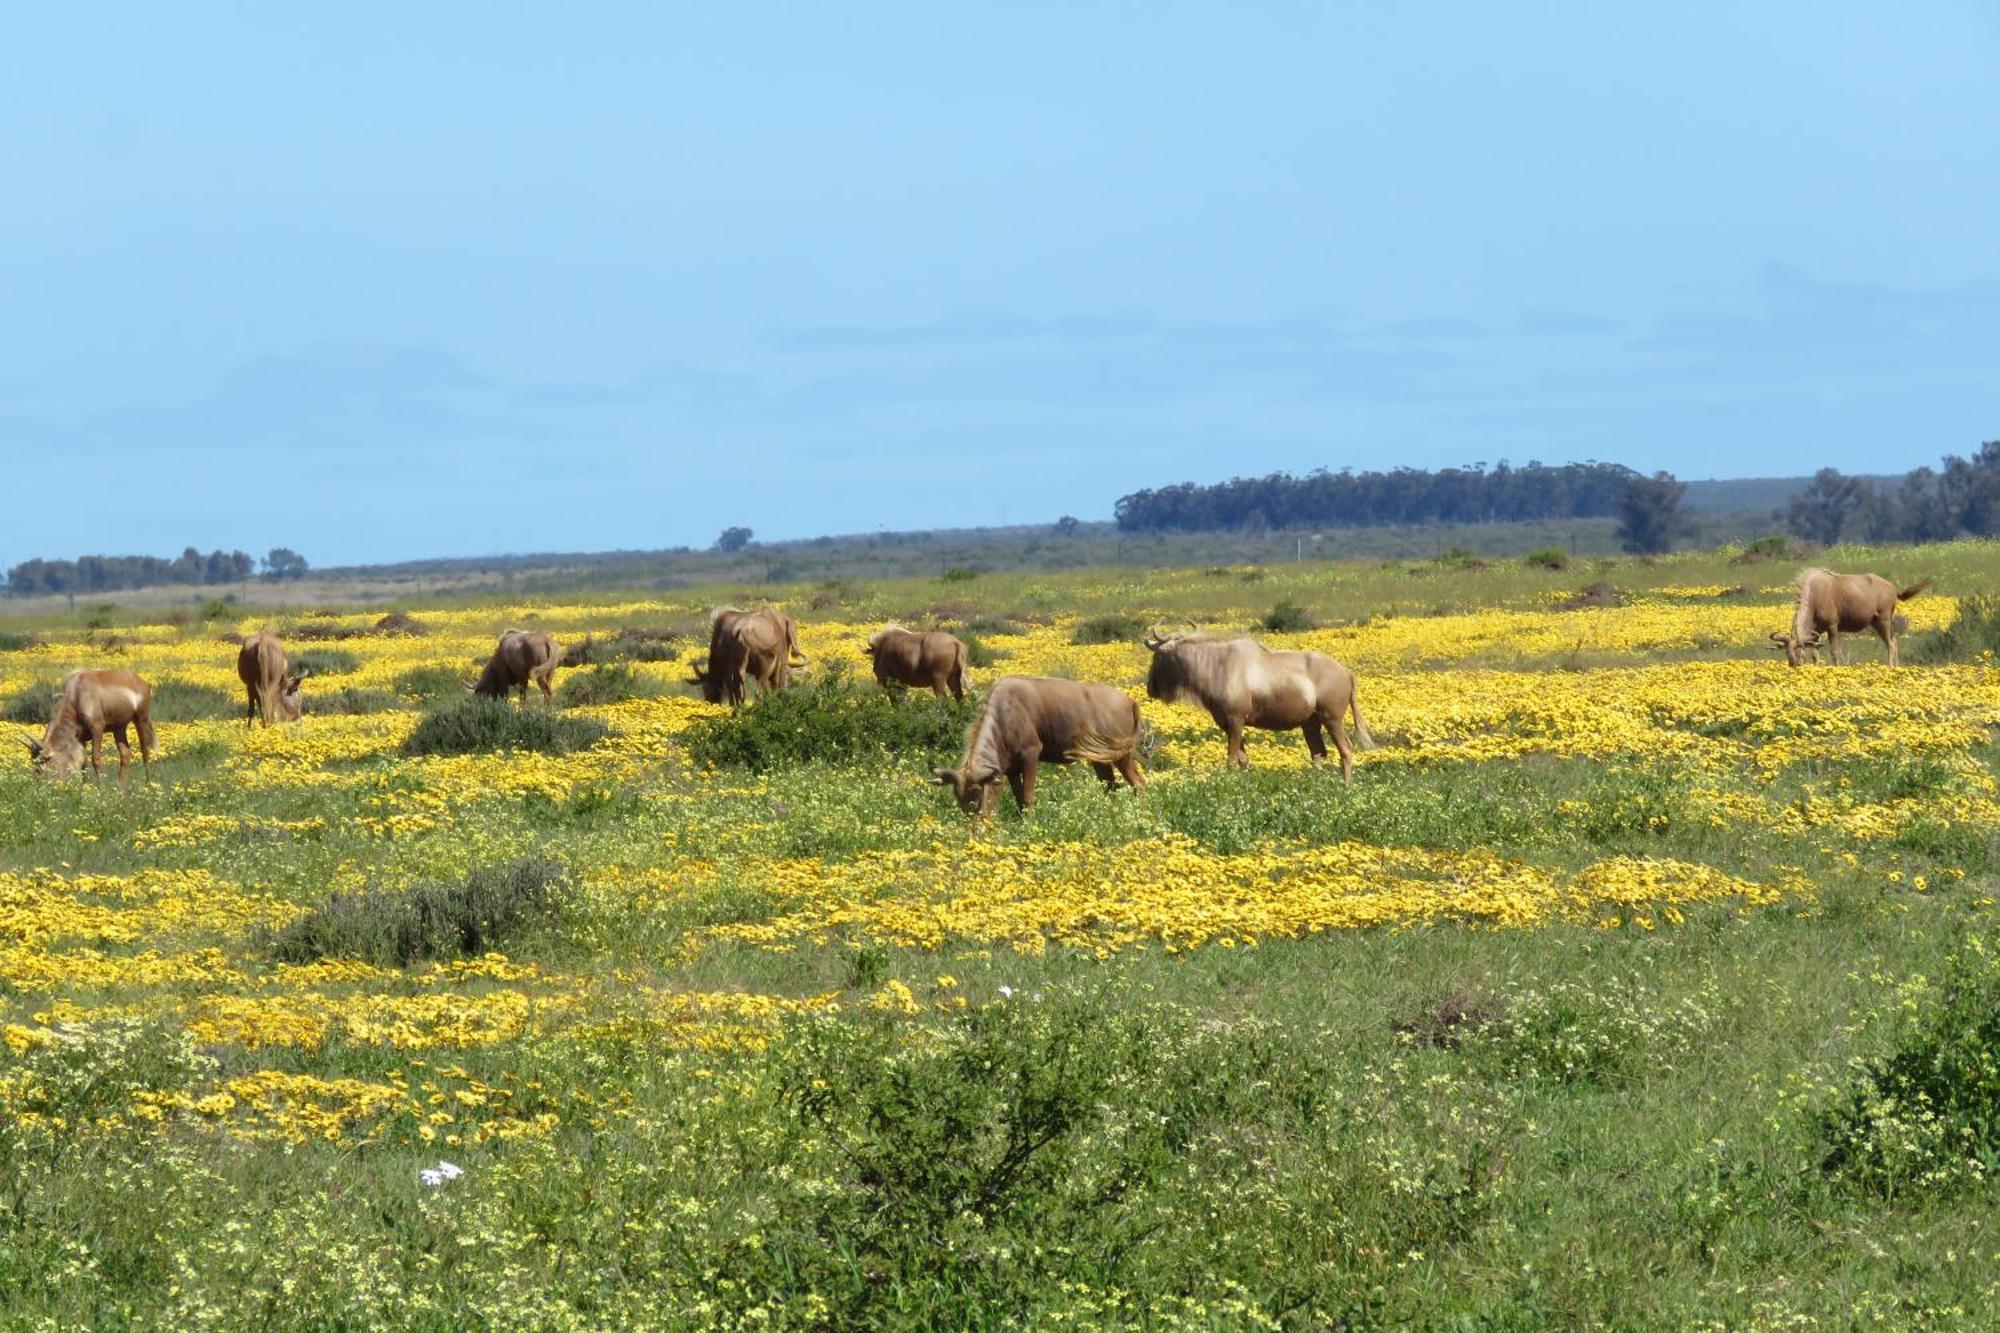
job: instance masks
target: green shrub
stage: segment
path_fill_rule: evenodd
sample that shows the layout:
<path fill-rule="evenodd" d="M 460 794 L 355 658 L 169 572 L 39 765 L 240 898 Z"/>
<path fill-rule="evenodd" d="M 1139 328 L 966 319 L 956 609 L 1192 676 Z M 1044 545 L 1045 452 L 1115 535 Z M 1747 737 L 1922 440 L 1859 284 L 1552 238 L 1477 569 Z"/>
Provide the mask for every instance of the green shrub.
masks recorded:
<path fill-rule="evenodd" d="M 46 725 L 53 716 L 61 689 L 56 682 L 42 681 L 30 685 L 11 695 L 0 709 L 0 717 L 8 722 L 31 725 Z"/>
<path fill-rule="evenodd" d="M 154 690 L 150 716 L 156 723 L 222 719 L 240 717 L 245 702 L 235 694 L 173 678 L 166 678 L 154 682 Z"/>
<path fill-rule="evenodd" d="M 471 679 L 470 673 L 442 665 L 426 665 L 404 672 L 394 680 L 394 689 L 399 695 L 419 701 L 431 701 L 465 694 Z"/>
<path fill-rule="evenodd" d="M 974 568 L 959 566 L 945 568 L 941 576 L 941 581 L 949 583 L 960 583 L 971 582 L 979 577 L 980 571 Z"/>
<path fill-rule="evenodd" d="M 348 686 L 337 690 L 323 690 L 305 689 L 300 692 L 302 712 L 309 715 L 352 715 L 371 714 L 395 710 L 405 702 L 398 696 L 387 691 L 359 689 Z"/>
<path fill-rule="evenodd" d="M 420 960 L 480 956 L 529 925 L 551 923 L 561 912 L 568 882 L 563 864 L 536 855 L 502 865 L 477 868 L 456 883 L 427 882 L 396 891 L 374 889 L 334 894 L 319 906 L 269 936 L 267 950 L 277 962 L 304 963 L 331 957 L 360 959 L 380 966 L 406 966 Z"/>
<path fill-rule="evenodd" d="M 1485 568 L 1485 562 L 1469 550 L 1459 547 L 1452 547 L 1440 553 L 1434 560 L 1437 565 L 1446 569 L 1461 570 L 1481 570 Z"/>
<path fill-rule="evenodd" d="M 958 760 L 965 732 L 976 712 L 977 705 L 914 691 L 899 699 L 873 686 L 854 683 L 841 662 L 835 662 L 809 682 L 788 690 L 759 696 L 745 708 L 729 715 L 698 720 L 683 733 L 682 742 L 687 753 L 696 763 L 764 771 L 786 764 L 815 761 L 844 762 L 886 756 L 917 759 L 940 765 Z"/>
<path fill-rule="evenodd" d="M 354 653 L 337 649 L 315 648 L 288 655 L 288 667 L 293 673 L 311 676 L 321 676 L 351 673 L 359 667 L 359 660 Z"/>
<path fill-rule="evenodd" d="M 1559 571 L 1567 569 L 1571 562 L 1570 554 L 1560 547 L 1551 546 L 1538 549 L 1527 554 L 1523 559 L 1523 563 L 1529 567 Z"/>
<path fill-rule="evenodd" d="M 425 714 L 400 748 L 405 756 L 450 755 L 510 750 L 561 754 L 587 748 L 608 733 L 605 724 L 591 717 L 561 714 L 537 701 L 516 705 L 509 701 L 468 696 L 437 706 Z"/>
<path fill-rule="evenodd" d="M 38 642 L 32 635 L 15 631 L 0 631 L 0 652 L 20 651 L 33 646 Z"/>
<path fill-rule="evenodd" d="M 205 621 L 215 621 L 227 615 L 231 608 L 231 603 L 223 599 L 211 598 L 204 601 L 199 608 L 199 615 Z"/>
<path fill-rule="evenodd" d="M 611 662 L 572 673 L 557 691 L 557 701 L 565 708 L 611 704 L 637 698 L 656 696 L 663 691 L 660 683 L 637 672 L 626 662 Z"/>
<path fill-rule="evenodd" d="M 1145 633 L 1148 624 L 1140 616 L 1122 613 L 1106 613 L 1087 618 L 1079 622 L 1072 632 L 1071 643 L 1078 645 L 1095 645 L 1135 641 Z"/>
<path fill-rule="evenodd" d="M 676 641 L 685 636 L 669 630 L 645 629 L 626 627 L 602 637 L 592 634 L 566 648 L 560 664 L 566 667 L 582 667 L 627 661 L 658 662 L 678 660 L 681 651 Z"/>
<path fill-rule="evenodd" d="M 1294 633 L 1307 631 L 1315 628 L 1315 622 L 1305 609 L 1287 599 L 1278 603 L 1258 622 L 1259 627 L 1270 633 Z"/>
<path fill-rule="evenodd" d="M 1912 662 L 1933 664 L 1975 662 L 1984 654 L 2000 655 L 2000 596 L 1978 593 L 1960 598 L 1953 620 L 1946 627 L 1917 639 L 1911 644 L 1907 656 Z"/>
<path fill-rule="evenodd" d="M 960 632 L 958 636 L 966 645 L 968 666 L 975 668 L 988 668 L 994 666 L 999 661 L 1012 655 L 1008 650 L 992 648 L 981 635 L 968 630 Z"/>
<path fill-rule="evenodd" d="M 1874 1192 L 1889 1195 L 1991 1181 L 2000 1171 L 2000 1020 L 2000 959 L 1975 935 L 1953 955 L 1942 987 L 1888 1056 L 1867 1065 L 1846 1098 L 1820 1118 L 1820 1133 L 1827 1147 L 1822 1168 Z"/>

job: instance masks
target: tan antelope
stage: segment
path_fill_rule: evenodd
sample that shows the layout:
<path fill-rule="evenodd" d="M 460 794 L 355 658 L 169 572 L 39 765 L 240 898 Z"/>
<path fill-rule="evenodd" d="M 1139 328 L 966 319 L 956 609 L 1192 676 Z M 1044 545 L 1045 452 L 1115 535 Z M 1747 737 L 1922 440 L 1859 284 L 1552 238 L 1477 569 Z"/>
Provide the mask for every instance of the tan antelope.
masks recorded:
<path fill-rule="evenodd" d="M 1929 577 L 1901 590 L 1888 580 L 1875 574 L 1839 575 L 1818 567 L 1801 571 L 1796 580 L 1799 590 L 1791 632 L 1770 634 L 1773 642 L 1786 653 L 1789 666 L 1802 666 L 1808 657 L 1817 662 L 1823 634 L 1831 665 L 1840 665 L 1839 634 L 1872 629 L 1883 642 L 1891 667 L 1899 665 L 1894 622 L 1897 604 L 1912 599 L 1932 584 Z"/>
<path fill-rule="evenodd" d="M 149 777 L 150 753 L 156 735 L 149 715 L 153 688 L 137 674 L 117 669 L 72 671 L 63 681 L 55 711 L 41 741 L 27 741 L 31 761 L 37 768 L 54 775 L 64 775 L 81 770 L 85 742 L 88 746 L 93 777 L 101 776 L 101 741 L 107 729 L 113 735 L 119 757 L 119 780 L 122 786 L 131 757 L 126 728 L 137 729 L 143 766 Z"/>
<path fill-rule="evenodd" d="M 1314 765 L 1327 759 L 1325 736 L 1331 733 L 1345 781 L 1352 781 L 1352 748 L 1345 726 L 1345 715 L 1351 711 L 1357 736 L 1364 750 L 1376 748 L 1359 708 L 1354 672 L 1327 655 L 1308 651 L 1273 651 L 1246 637 L 1216 638 L 1193 632 L 1166 633 L 1155 626 L 1144 642 L 1153 655 L 1147 681 L 1148 697 L 1164 702 L 1186 702 L 1202 707 L 1225 733 L 1230 764 L 1248 765 L 1244 736 L 1246 728 L 1280 731 L 1302 730 Z"/>
<path fill-rule="evenodd" d="M 510 629 L 504 632 L 477 682 L 470 687 L 475 696 L 502 700 L 518 687 L 525 704 L 530 683 L 540 688 L 546 701 L 552 701 L 551 681 L 562 655 L 559 645 L 545 632 Z"/>
<path fill-rule="evenodd" d="M 893 623 L 869 636 L 866 649 L 878 684 L 886 689 L 892 679 L 914 688 L 928 687 L 940 698 L 948 692 L 961 701 L 966 693 L 967 646 L 959 639 L 945 632 L 913 632 Z"/>
<path fill-rule="evenodd" d="M 236 669 L 247 693 L 246 726 L 252 726 L 260 715 L 267 728 L 275 721 L 298 721 L 302 713 L 300 690 L 302 675 L 288 675 L 286 654 L 279 637 L 268 631 L 260 631 L 244 641 L 239 650 Z"/>
<path fill-rule="evenodd" d="M 755 680 L 762 692 L 788 689 L 791 670 L 808 662 L 798 647 L 797 622 L 772 607 L 753 612 L 725 606 L 711 613 L 711 640 L 708 658 L 692 663 L 690 682 L 700 686 L 705 700 L 740 706 L 744 698 L 746 677 Z"/>
<path fill-rule="evenodd" d="M 1056 678 L 1012 676 L 996 681 L 967 734 L 966 749 L 957 769 L 933 769 L 934 781 L 952 788 L 962 812 L 979 816 L 990 812 L 1000 778 L 1005 777 L 1024 812 L 1032 806 L 1038 766 L 1043 763 L 1088 762 L 1107 787 L 1115 789 L 1119 774 L 1135 789 L 1145 786 L 1136 754 L 1140 733 L 1140 715 L 1137 703 L 1115 687 Z"/>

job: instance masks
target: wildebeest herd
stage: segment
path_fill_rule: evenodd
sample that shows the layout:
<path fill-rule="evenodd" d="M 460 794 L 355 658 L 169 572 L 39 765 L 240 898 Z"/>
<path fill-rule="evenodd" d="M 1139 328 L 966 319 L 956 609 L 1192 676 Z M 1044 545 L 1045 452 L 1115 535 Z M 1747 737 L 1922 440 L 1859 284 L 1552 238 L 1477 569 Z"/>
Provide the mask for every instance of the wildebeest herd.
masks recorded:
<path fill-rule="evenodd" d="M 1247 764 L 1245 730 L 1302 731 L 1315 766 L 1326 760 L 1330 735 L 1345 779 L 1352 782 L 1352 745 L 1344 722 L 1350 713 L 1362 748 L 1374 748 L 1360 709 L 1354 673 L 1324 653 L 1270 650 L 1247 636 L 1203 634 L 1190 625 L 1183 631 L 1152 630 L 1143 641 L 1153 656 L 1145 685 L 1151 700 L 1194 704 L 1207 712 L 1226 737 L 1230 764 Z M 1142 723 L 1137 702 L 1117 687 L 1050 677 L 1006 676 L 994 683 L 968 732 L 960 765 L 932 773 L 968 814 L 988 813 L 1004 777 L 1022 809 L 1031 806 L 1039 765 L 1087 762 L 1108 787 L 1145 784 L 1137 758 Z M 93 775 L 100 772 L 101 743 L 107 731 L 115 739 L 121 783 L 130 764 L 129 727 L 138 735 L 142 766 L 148 768 L 155 738 L 148 681 L 122 669 L 85 669 L 66 676 L 44 736 L 26 742 L 36 768 L 58 774 L 81 770 L 87 748 Z M 1837 575 L 1817 567 L 1800 573 L 1792 631 L 1770 635 L 1795 667 L 1827 648 L 1829 665 L 1840 662 L 1839 634 L 1872 630 L 1883 640 L 1890 665 L 1896 665 L 1895 608 L 1930 586 L 1929 578 L 1902 590 L 1877 575 Z M 708 701 L 742 705 L 748 680 L 766 692 L 788 688 L 792 670 L 806 665 L 795 620 L 774 609 L 720 608 L 711 615 L 708 656 L 693 663 L 690 680 Z M 869 636 L 865 648 L 879 685 L 901 684 L 963 699 L 968 692 L 966 644 L 951 634 L 891 625 Z M 291 671 L 280 639 L 265 629 L 240 644 L 236 668 L 247 693 L 246 725 L 296 720 L 302 715 L 302 675 Z M 468 691 L 497 700 L 536 685 L 548 701 L 562 649 L 547 633 L 509 629 Z"/>

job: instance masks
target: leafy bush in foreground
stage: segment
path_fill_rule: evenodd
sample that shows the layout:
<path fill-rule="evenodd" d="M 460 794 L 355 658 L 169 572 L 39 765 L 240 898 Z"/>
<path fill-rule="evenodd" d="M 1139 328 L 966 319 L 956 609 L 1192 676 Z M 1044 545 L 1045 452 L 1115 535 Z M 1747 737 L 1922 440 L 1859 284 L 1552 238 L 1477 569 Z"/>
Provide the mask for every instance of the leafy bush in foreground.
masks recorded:
<path fill-rule="evenodd" d="M 920 758 L 942 764 L 957 760 L 966 730 L 978 705 L 913 691 L 898 699 L 870 684 L 857 684 L 838 662 L 805 685 L 758 697 L 739 713 L 697 721 L 685 731 L 681 740 L 690 758 L 699 764 L 742 767 L 761 772 L 781 765 L 816 760 L 838 762 L 883 755 Z"/>
<path fill-rule="evenodd" d="M 1846 1100 L 1823 1116 L 1821 1128 L 1827 1147 L 1823 1168 L 1884 1196 L 1992 1181 L 2000 1173 L 2000 961 L 1977 936 L 1970 936 L 1952 960 L 1937 1003 L 1915 1023 L 1888 1057 L 1869 1064 Z"/>
<path fill-rule="evenodd" d="M 450 755 L 512 750 L 559 754 L 587 748 L 609 732 L 605 724 L 593 718 L 561 714 L 537 700 L 517 706 L 509 701 L 468 696 L 428 711 L 400 748 L 405 756 Z"/>
<path fill-rule="evenodd" d="M 456 957 L 477 957 L 529 924 L 553 919 L 561 908 L 566 872 L 561 862 L 532 856 L 503 865 L 476 869 L 456 883 L 422 883 L 401 891 L 375 890 L 334 894 L 320 906 L 273 934 L 268 949 L 279 962 L 304 963 L 330 957 L 360 959 L 381 966 L 405 966 L 420 960 Z"/>

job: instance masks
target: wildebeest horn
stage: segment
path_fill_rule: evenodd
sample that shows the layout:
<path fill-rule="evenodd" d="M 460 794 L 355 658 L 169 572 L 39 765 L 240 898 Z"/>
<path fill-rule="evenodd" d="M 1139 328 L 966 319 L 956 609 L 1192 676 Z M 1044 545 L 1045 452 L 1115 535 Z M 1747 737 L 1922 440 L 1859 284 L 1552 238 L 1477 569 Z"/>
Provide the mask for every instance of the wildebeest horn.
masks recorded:
<path fill-rule="evenodd" d="M 953 770 L 942 768 L 935 768 L 932 770 L 933 776 L 933 782 L 937 785 L 955 785 L 956 775 Z"/>
<path fill-rule="evenodd" d="M 1772 642 L 1780 646 L 1788 646 L 1788 636 L 1778 632 L 1773 632 L 1768 636 Z"/>

